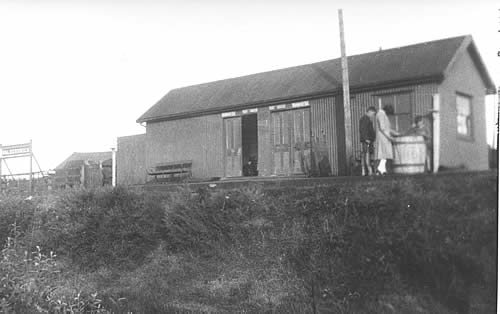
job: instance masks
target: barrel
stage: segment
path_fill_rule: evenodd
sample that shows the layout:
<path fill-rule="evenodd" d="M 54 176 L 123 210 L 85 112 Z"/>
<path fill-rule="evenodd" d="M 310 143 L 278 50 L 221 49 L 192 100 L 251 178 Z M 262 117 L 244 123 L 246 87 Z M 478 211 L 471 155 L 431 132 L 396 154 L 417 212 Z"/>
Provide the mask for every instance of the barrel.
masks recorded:
<path fill-rule="evenodd" d="M 422 136 L 403 136 L 395 138 L 393 145 L 394 158 L 393 161 L 393 173 L 406 174 L 424 173 L 425 171 L 426 145 Z"/>

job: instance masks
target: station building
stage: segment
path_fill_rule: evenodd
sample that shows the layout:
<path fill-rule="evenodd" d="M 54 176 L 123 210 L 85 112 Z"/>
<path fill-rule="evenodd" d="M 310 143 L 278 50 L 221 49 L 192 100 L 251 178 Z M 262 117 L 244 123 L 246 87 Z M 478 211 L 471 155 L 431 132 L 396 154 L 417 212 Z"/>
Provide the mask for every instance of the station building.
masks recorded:
<path fill-rule="evenodd" d="M 349 175 L 351 166 L 361 155 L 357 122 L 369 106 L 393 105 L 396 114 L 392 118 L 392 127 L 401 132 L 410 128 L 415 116 L 429 116 L 439 102 L 439 132 L 432 133 L 438 137 L 437 161 L 440 167 L 462 167 L 473 170 L 488 169 L 488 146 L 486 141 L 485 96 L 497 92 L 471 36 L 467 35 L 372 52 L 348 57 L 350 93 L 350 114 L 345 114 L 343 101 L 341 59 L 336 59 L 175 89 L 169 92 L 138 119 L 146 128 L 146 134 L 118 139 L 117 167 L 119 184 L 140 184 L 148 181 L 147 171 L 158 165 L 189 160 L 191 164 L 190 175 L 194 178 L 224 178 L 248 176 Z M 346 146 L 346 131 L 351 133 L 352 149 Z M 346 128 L 345 116 L 350 117 L 350 128 Z"/>

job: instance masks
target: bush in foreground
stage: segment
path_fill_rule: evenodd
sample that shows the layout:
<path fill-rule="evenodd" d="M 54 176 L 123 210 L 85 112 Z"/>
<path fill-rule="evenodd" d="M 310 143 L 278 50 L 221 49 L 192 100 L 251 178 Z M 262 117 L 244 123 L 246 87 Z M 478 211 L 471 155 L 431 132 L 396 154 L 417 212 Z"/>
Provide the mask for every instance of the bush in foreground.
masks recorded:
<path fill-rule="evenodd" d="M 19 236 L 14 224 L 13 237 L 8 237 L 6 245 L 0 253 L 0 313 L 88 313 L 95 314 L 108 312 L 102 308 L 101 301 L 97 297 L 97 293 L 85 293 L 77 292 L 62 294 L 58 291 L 58 285 L 61 281 L 60 276 L 61 269 L 56 260 L 56 255 L 52 251 L 46 256 L 37 245 L 35 251 L 29 253 Z"/>
<path fill-rule="evenodd" d="M 366 311 L 365 305 L 381 307 L 381 299 L 392 300 L 404 307 L 412 303 L 393 295 L 415 295 L 422 303 L 430 295 L 438 305 L 428 304 L 430 313 L 432 306 L 446 306 L 451 311 L 466 313 L 483 304 L 493 304 L 496 281 L 495 257 L 496 253 L 496 190 L 493 177 L 444 178 L 419 181 L 399 179 L 387 182 L 352 184 L 341 187 L 318 187 L 312 191 L 302 189 L 272 192 L 262 192 L 259 188 L 212 194 L 200 193 L 194 196 L 182 196 L 182 201 L 170 202 L 165 214 L 167 247 L 174 253 L 194 254 L 195 258 L 207 259 L 217 257 L 221 264 L 239 265 L 240 278 L 235 279 L 228 270 L 208 271 L 214 278 L 233 278 L 228 283 L 249 278 L 247 295 L 257 295 L 259 290 L 256 283 L 261 275 L 272 269 L 276 270 L 272 276 L 274 282 L 281 282 L 278 297 L 268 297 L 267 302 L 260 303 L 253 299 L 250 308 L 257 306 L 259 310 L 283 308 L 291 299 L 312 309 L 338 308 L 347 311 Z M 299 278 L 294 290 L 288 288 L 292 278 Z M 224 303 L 220 296 L 215 303 Z M 248 298 L 240 301 L 248 305 Z M 228 257 L 238 255 L 235 260 Z"/>
<path fill-rule="evenodd" d="M 154 195 L 147 195 L 126 190 L 122 188 L 112 189 L 70 191 L 53 195 L 41 205 L 36 218 L 39 225 L 36 229 L 35 236 L 41 246 L 54 251 L 71 260 L 72 264 L 88 271 L 92 271 L 102 267 L 120 267 L 124 269 L 133 268 L 140 264 L 147 254 L 157 246 L 161 239 L 161 232 L 163 225 L 160 218 L 163 212 L 161 200 Z"/>
<path fill-rule="evenodd" d="M 340 313 L 453 313 L 486 312 L 495 307 L 496 275 L 496 190 L 495 177 L 432 177 L 427 180 L 396 178 L 386 181 L 371 181 L 334 186 L 320 186 L 313 189 L 282 189 L 267 191 L 257 186 L 234 191 L 214 192 L 200 190 L 193 194 L 183 190 L 161 197 L 119 189 L 99 191 L 77 191 L 45 199 L 34 205 L 25 204 L 22 210 L 37 212 L 26 216 L 30 221 L 21 233 L 24 237 L 55 251 L 68 262 L 63 280 L 69 291 L 73 291 L 68 283 L 76 278 L 89 282 L 86 292 L 95 288 L 102 297 L 104 306 L 114 312 L 167 312 L 315 313 L 328 311 Z"/>

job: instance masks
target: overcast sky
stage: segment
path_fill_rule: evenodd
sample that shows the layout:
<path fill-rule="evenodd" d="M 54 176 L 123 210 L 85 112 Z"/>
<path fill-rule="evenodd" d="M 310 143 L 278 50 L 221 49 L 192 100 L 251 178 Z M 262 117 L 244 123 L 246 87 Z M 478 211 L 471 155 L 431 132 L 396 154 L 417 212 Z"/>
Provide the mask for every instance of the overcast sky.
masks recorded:
<path fill-rule="evenodd" d="M 146 130 L 134 121 L 172 88 L 336 58 L 340 55 L 337 9 L 343 8 L 348 55 L 468 34 L 472 35 L 495 83 L 500 85 L 500 65 L 497 53 L 500 49 L 500 3 L 488 0 L 468 1 L 322 1 L 318 0 L 298 1 L 241 1 L 229 0 L 207 1 L 132 1 L 92 0 L 82 1 L 60 0 L 44 1 L 0 0 L 0 143 L 4 145 L 33 141 L 35 154 L 44 170 L 52 169 L 73 152 L 104 151 L 115 145 L 116 137 L 140 133 Z M 490 109 L 497 105 L 492 97 L 487 104 Z"/>

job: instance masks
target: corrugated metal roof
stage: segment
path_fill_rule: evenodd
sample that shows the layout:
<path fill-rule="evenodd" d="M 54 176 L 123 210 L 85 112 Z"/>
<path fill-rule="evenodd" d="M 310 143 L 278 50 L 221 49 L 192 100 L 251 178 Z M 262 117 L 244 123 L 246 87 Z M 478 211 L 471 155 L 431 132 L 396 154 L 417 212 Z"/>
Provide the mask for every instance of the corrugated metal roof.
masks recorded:
<path fill-rule="evenodd" d="M 339 91 L 342 87 L 341 59 L 339 58 L 320 62 L 207 83 L 175 89 L 167 94 L 137 120 L 137 122 L 145 122 L 165 119 L 180 118 L 187 114 L 211 113 L 226 109 L 255 105 L 305 96 L 318 95 Z M 352 56 L 348 57 L 350 86 L 352 89 L 421 79 L 425 79 L 437 81 L 443 78 L 445 71 L 465 39 L 472 40 L 470 36 L 456 37 Z"/>
<path fill-rule="evenodd" d="M 101 162 L 108 160 L 112 158 L 112 152 L 75 152 L 71 155 L 65 160 L 55 168 L 56 170 L 65 168 L 67 164 L 72 162 L 75 161 L 90 161 L 98 163 Z"/>

